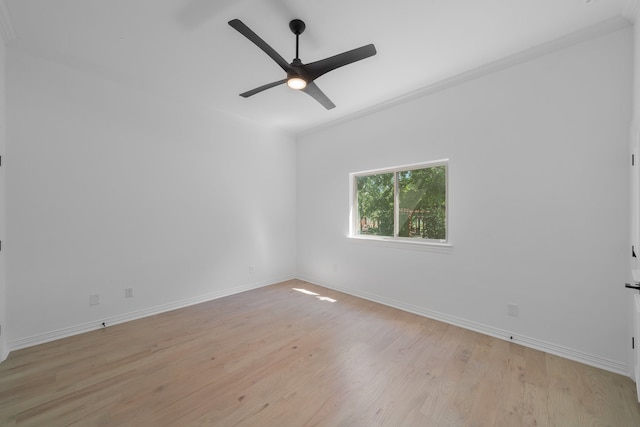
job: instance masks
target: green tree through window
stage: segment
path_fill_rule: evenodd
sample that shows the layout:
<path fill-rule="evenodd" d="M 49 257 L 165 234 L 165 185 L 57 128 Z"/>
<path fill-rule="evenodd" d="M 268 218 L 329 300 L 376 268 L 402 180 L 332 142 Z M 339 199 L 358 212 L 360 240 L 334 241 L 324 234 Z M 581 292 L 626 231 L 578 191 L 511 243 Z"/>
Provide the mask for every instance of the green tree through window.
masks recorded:
<path fill-rule="evenodd" d="M 394 232 L 394 173 L 381 174 L 357 177 L 359 222 L 359 229 L 361 234 L 365 234 L 387 236 L 393 236 Z"/>
<path fill-rule="evenodd" d="M 446 240 L 446 171 L 445 166 L 438 166 L 429 168 L 398 172 L 399 185 L 399 216 L 400 222 L 399 237 L 418 237 L 437 240 Z"/>
<path fill-rule="evenodd" d="M 355 228 L 356 234 L 443 241 L 447 241 L 447 162 L 438 162 L 429 166 L 403 167 L 371 173 L 355 174 L 356 181 L 357 221 Z"/>

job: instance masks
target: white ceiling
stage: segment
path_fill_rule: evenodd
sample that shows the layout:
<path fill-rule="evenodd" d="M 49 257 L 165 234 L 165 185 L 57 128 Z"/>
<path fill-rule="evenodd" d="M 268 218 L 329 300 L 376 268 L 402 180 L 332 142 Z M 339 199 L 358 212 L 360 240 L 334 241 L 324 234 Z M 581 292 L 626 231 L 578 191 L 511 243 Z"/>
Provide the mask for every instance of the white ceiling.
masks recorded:
<path fill-rule="evenodd" d="M 606 21 L 619 20 L 638 0 L 242 0 L 4 0 L 15 36 L 9 46 L 126 84 L 134 88 L 152 91 L 209 111 L 219 110 L 286 131 L 297 132 L 345 117 L 482 66 Z M 288 61 L 295 57 L 295 37 L 287 26 L 292 18 L 302 18 L 308 26 L 301 37 L 300 56 L 303 62 L 311 62 L 370 43 L 376 44 L 378 55 L 333 71 L 319 78 L 316 83 L 338 107 L 329 111 L 305 94 L 280 86 L 246 99 L 239 97 L 239 93 L 285 77 L 282 68 L 226 23 L 238 17 Z"/>

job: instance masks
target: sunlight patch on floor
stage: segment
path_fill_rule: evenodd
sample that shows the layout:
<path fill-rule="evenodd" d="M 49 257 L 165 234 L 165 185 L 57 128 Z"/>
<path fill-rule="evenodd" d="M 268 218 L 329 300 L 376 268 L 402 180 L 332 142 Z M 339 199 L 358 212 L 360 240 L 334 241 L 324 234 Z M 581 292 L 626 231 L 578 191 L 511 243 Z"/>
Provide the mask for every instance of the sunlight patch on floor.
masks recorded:
<path fill-rule="evenodd" d="M 318 296 L 320 294 L 311 291 L 305 290 L 307 289 L 297 288 L 291 288 L 294 290 L 305 294 L 310 295 Z"/>
<path fill-rule="evenodd" d="M 319 294 L 305 289 L 299 288 L 292 288 L 292 290 L 303 293 L 309 295 L 315 296 L 321 301 L 327 301 L 333 303 L 337 302 L 338 301 L 334 299 L 329 297 L 322 296 Z"/>

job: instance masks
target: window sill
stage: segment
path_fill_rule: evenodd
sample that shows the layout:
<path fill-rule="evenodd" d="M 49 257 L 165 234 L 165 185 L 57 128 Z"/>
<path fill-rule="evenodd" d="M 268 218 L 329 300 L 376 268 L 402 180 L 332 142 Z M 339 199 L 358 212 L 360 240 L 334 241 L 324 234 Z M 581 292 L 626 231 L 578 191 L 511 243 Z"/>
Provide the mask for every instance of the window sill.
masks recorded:
<path fill-rule="evenodd" d="M 415 250 L 450 254 L 453 250 L 453 246 L 449 243 L 444 243 L 428 242 L 413 240 L 405 240 L 375 236 L 361 236 L 347 236 L 351 241 L 367 245 L 388 247 L 392 248 L 410 250 Z"/>

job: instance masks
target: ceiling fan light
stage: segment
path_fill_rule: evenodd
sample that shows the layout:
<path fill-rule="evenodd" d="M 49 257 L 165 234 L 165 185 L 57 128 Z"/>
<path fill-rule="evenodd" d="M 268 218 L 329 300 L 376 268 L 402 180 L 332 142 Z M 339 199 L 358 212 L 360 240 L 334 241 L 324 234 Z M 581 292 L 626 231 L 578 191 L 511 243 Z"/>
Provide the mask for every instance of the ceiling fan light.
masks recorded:
<path fill-rule="evenodd" d="M 287 84 L 290 88 L 298 90 L 304 89 L 306 87 L 307 83 L 305 80 L 300 77 L 296 76 L 292 77 L 291 77 L 287 80 Z"/>

